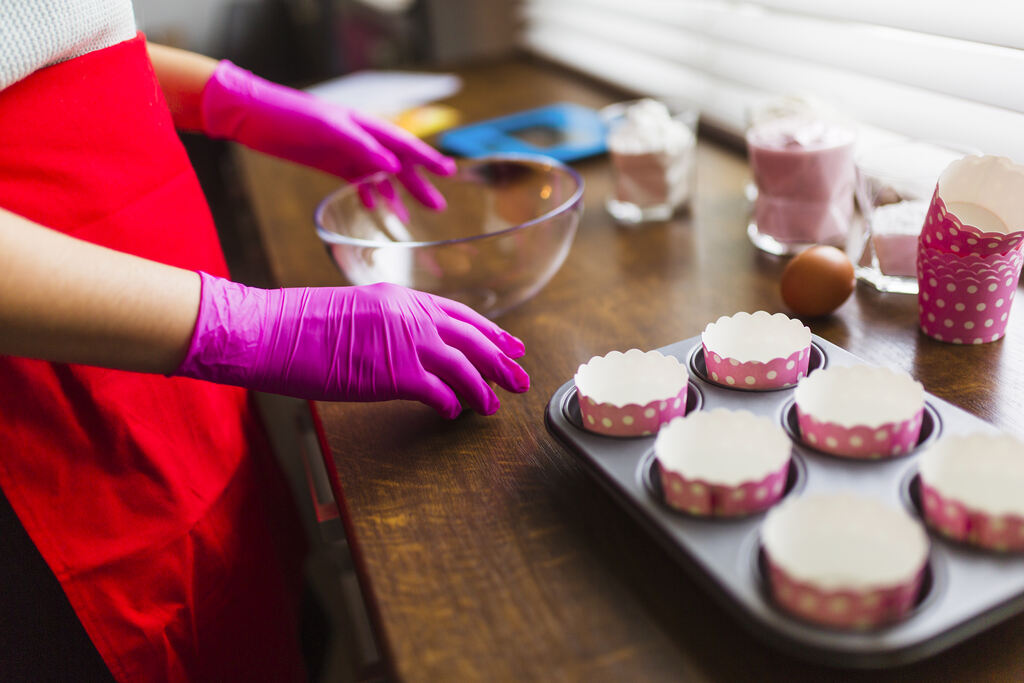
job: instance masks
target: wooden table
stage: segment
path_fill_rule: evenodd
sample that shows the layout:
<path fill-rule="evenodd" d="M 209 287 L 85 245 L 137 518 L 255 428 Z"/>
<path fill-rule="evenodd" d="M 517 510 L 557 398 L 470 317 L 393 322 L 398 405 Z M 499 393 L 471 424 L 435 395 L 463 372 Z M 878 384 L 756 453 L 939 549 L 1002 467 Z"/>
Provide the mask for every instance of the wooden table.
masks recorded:
<path fill-rule="evenodd" d="M 522 362 L 533 380 L 528 395 L 502 395 L 503 408 L 493 417 L 466 416 L 448 423 L 418 404 L 317 404 L 340 487 L 341 505 L 369 607 L 392 673 L 406 680 L 785 680 L 1024 679 L 1024 617 L 1015 618 L 941 655 L 909 667 L 883 672 L 840 671 L 806 664 L 765 647 L 704 594 L 544 429 L 543 412 L 548 398 L 586 359 L 613 349 L 654 348 L 698 334 L 709 320 L 741 310 L 783 310 L 777 285 L 785 261 L 756 251 L 744 235 L 748 209 L 742 190 L 749 176 L 744 158 L 734 150 L 702 141 L 698 151 L 698 192 L 691 217 L 636 229 L 617 228 L 602 208 L 610 189 L 608 161 L 602 158 L 577 164 L 586 181 L 585 211 L 573 249 L 559 273 L 539 295 L 498 321 L 526 342 L 528 353 Z M 973 347 L 943 345 L 917 333 L 915 296 L 883 295 L 863 286 L 833 317 L 809 323 L 814 332 L 870 362 L 908 369 L 933 393 L 1019 436 L 1024 433 L 1024 314 L 1017 310 L 1005 341 Z M 317 173 L 244 151 L 239 157 L 274 277 L 281 286 L 345 284 L 312 230 L 312 208 L 337 182 Z M 464 90 L 450 101 L 470 121 L 562 100 L 598 107 L 623 96 L 541 63 L 520 60 L 463 69 Z"/>

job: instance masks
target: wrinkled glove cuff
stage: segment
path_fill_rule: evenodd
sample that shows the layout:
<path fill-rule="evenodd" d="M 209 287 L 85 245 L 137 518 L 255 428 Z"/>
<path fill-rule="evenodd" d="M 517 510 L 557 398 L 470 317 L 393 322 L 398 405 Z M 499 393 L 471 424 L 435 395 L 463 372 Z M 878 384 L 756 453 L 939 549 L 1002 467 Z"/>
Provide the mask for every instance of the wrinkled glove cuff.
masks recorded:
<path fill-rule="evenodd" d="M 200 304 L 196 324 L 187 354 L 175 374 L 230 385 L 252 387 L 254 369 L 259 366 L 264 316 L 269 292 L 199 272 L 201 283 Z"/>

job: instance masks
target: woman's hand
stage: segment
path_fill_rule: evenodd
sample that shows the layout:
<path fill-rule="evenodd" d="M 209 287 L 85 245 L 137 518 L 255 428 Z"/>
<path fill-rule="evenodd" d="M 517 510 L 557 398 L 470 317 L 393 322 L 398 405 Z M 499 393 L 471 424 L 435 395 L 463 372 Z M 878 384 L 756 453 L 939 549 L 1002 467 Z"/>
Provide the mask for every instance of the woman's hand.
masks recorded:
<path fill-rule="evenodd" d="M 350 401 L 417 400 L 454 419 L 461 411 L 460 399 L 479 414 L 493 414 L 500 404 L 487 379 L 514 393 L 529 389 L 529 376 L 513 359 L 524 355 L 523 343 L 462 303 L 388 284 L 353 287 L 262 290 L 202 274 L 202 290 L 198 318 L 189 351 L 176 374 L 316 400 Z"/>
<path fill-rule="evenodd" d="M 234 140 L 261 152 L 316 168 L 354 182 L 379 172 L 394 174 L 413 196 L 427 207 L 441 209 L 445 207 L 445 199 L 420 173 L 420 168 L 439 175 L 451 175 L 455 170 L 454 162 L 414 136 L 392 124 L 325 101 L 303 92 L 269 82 L 227 61 L 221 61 L 203 88 L 201 100 L 201 129 L 209 136 Z"/>

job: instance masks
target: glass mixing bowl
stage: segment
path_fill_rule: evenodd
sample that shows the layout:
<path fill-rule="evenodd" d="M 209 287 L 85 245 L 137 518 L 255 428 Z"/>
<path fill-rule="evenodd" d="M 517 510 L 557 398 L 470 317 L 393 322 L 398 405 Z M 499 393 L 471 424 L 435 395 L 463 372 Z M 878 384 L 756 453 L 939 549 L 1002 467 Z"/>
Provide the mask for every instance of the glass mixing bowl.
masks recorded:
<path fill-rule="evenodd" d="M 327 196 L 315 210 L 316 229 L 338 267 L 352 284 L 359 285 L 385 281 L 455 299 L 493 318 L 531 298 L 552 278 L 566 258 L 576 232 L 582 210 L 583 180 L 574 170 L 553 159 L 539 156 L 500 155 L 458 161 L 458 172 L 450 177 L 430 177 L 449 205 L 443 212 L 427 209 L 410 197 L 395 181 L 397 204 L 376 193 L 372 210 L 363 205 L 357 186 L 346 186 Z M 370 179 L 371 185 L 388 179 L 382 175 Z"/>

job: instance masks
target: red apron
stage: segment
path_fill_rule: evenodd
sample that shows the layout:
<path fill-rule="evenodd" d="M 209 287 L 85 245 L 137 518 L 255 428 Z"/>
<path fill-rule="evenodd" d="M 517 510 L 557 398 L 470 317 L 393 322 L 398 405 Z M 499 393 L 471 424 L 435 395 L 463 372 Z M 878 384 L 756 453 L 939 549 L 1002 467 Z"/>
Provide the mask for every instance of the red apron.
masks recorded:
<path fill-rule="evenodd" d="M 21 522 L 60 583 L 72 607 L 115 678 L 122 681 L 304 680 L 298 648 L 294 594 L 302 541 L 283 483 L 268 459 L 261 428 L 251 414 L 245 390 L 191 380 L 0 356 L 0 485 Z M 176 266 L 225 276 L 227 271 L 203 194 L 175 131 L 141 37 L 42 70 L 0 92 L 0 206 L 75 237 Z"/>

